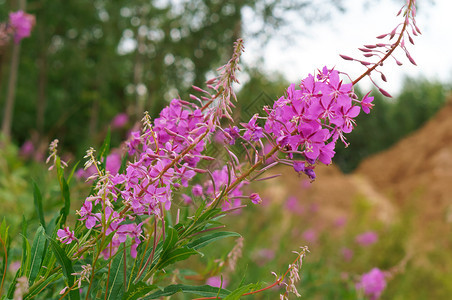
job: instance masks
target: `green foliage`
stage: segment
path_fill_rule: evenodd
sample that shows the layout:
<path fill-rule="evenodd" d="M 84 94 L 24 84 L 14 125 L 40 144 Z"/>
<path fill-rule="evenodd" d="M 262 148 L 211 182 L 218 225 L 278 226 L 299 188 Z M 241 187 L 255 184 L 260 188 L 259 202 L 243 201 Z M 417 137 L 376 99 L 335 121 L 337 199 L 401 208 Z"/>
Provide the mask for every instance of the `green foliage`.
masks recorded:
<path fill-rule="evenodd" d="M 208 0 L 159 2 L 138 0 L 95 1 L 87 0 L 53 1 L 27 0 L 27 12 L 35 15 L 37 21 L 31 37 L 21 41 L 21 57 L 13 120 L 13 140 L 20 144 L 31 138 L 41 154 L 50 140 L 57 137 L 67 151 L 81 156 L 88 146 L 100 143 L 112 118 L 119 112 L 125 112 L 135 121 L 141 119 L 143 112 L 147 109 L 154 118 L 169 100 L 178 96 L 187 99 L 192 85 L 202 86 L 208 73 L 230 57 L 230 46 L 237 38 L 242 36 L 242 9 L 253 11 L 256 21 L 261 24 L 260 29 L 251 34 L 259 37 L 258 41 L 266 41 L 275 30 L 285 25 L 284 13 L 290 11 L 306 21 L 319 20 L 331 10 L 341 8 L 338 1 L 326 1 L 320 9 L 310 1 L 283 2 L 253 1 L 216 1 Z M 8 78 L 8 68 L 9 48 L 0 55 L 0 78 Z M 1 19 L 7 18 L 7 12 L 16 9 L 14 1 L 1 1 L 0 5 Z M 112 136 L 113 145 L 118 145 L 125 137 L 127 131 L 116 129 Z M 6 94 L 6 85 L 0 82 L 0 95 Z"/>
<path fill-rule="evenodd" d="M 30 256 L 31 254 L 30 267 L 26 269 L 30 272 L 25 272 L 25 276 L 29 279 L 29 284 L 32 285 L 41 267 L 42 261 L 45 255 L 46 247 L 46 243 L 45 230 L 43 226 L 40 226 L 37 231 L 35 235 L 31 249 Z"/>
<path fill-rule="evenodd" d="M 166 287 L 161 291 L 153 293 L 148 296 L 142 298 L 145 299 L 159 299 L 160 297 L 171 296 L 179 292 L 197 295 L 203 297 L 213 297 L 218 296 L 223 297 L 227 296 L 230 292 L 228 290 L 216 288 L 211 286 L 206 285 L 202 286 L 194 286 L 178 284 L 176 285 L 170 285 Z"/>
<path fill-rule="evenodd" d="M 214 232 L 214 233 L 206 235 L 194 240 L 187 245 L 188 248 L 193 248 L 191 249 L 197 250 L 201 248 L 206 246 L 216 240 L 221 239 L 225 237 L 230 237 L 234 236 L 236 237 L 241 235 L 235 232 Z"/>
<path fill-rule="evenodd" d="M 50 244 L 50 246 L 59 264 L 62 268 L 63 275 L 69 287 L 73 287 L 75 280 L 73 265 L 72 261 L 68 257 L 65 251 L 61 247 L 59 242 L 48 236 L 46 237 Z M 71 300 L 80 298 L 78 290 L 74 289 L 69 292 L 69 297 Z"/>
<path fill-rule="evenodd" d="M 40 223 L 45 229 L 45 220 L 44 216 L 42 200 L 42 196 L 40 191 L 36 183 L 34 181 L 33 183 L 33 189 L 34 203 L 35 207 L 38 217 Z"/>
<path fill-rule="evenodd" d="M 110 275 L 108 283 L 109 288 L 106 292 L 106 299 L 110 300 L 121 299 L 124 292 L 125 281 L 126 279 L 124 276 L 124 255 L 125 255 L 124 251 L 119 251 L 118 255 L 115 256 L 111 263 Z M 124 245 L 123 249 L 125 247 L 125 243 Z"/>

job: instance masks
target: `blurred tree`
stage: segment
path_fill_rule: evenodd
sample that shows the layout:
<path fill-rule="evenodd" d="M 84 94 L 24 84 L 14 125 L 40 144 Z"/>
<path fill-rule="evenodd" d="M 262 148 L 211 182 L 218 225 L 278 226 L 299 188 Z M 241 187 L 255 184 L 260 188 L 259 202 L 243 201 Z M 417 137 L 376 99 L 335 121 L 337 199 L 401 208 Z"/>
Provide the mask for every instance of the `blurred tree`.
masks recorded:
<path fill-rule="evenodd" d="M 341 0 L 325 0 L 315 4 L 308 0 L 259 1 L 243 0 L 232 1 L 216 0 L 175 1 L 171 0 L 152 1 L 138 0 L 128 1 L 86 0 L 68 1 L 28 0 L 27 11 L 36 16 L 37 24 L 31 38 L 23 40 L 12 131 L 15 141 L 22 143 L 32 135 L 36 137 L 35 144 L 47 145 L 50 139 L 57 137 L 65 144 L 65 148 L 73 151 L 86 149 L 87 145 L 97 141 L 99 133 L 116 113 L 125 111 L 136 120 L 141 118 L 143 110 L 149 110 L 155 117 L 167 101 L 179 94 L 185 97 L 191 85 L 202 85 L 208 73 L 228 59 L 234 39 L 242 35 L 243 23 L 243 9 L 251 13 L 251 19 L 244 20 L 255 25 L 248 34 L 264 43 L 276 28 L 283 26 L 289 16 L 301 18 L 308 22 L 321 19 L 332 10 L 341 8 Z M 5 20 L 9 11 L 18 9 L 15 1 L 0 0 L 0 19 Z M 0 77 L 7 78 L 10 71 L 7 64 L 3 64 Z M 6 62 L 11 56 L 7 50 L 0 59 Z M 5 92 L 5 84 L 0 86 L 1 100 Z"/>
<path fill-rule="evenodd" d="M 335 162 L 345 172 L 349 172 L 355 169 L 363 159 L 372 154 L 385 150 L 410 133 L 419 128 L 437 112 L 445 103 L 447 94 L 451 92 L 451 87 L 437 82 L 431 81 L 421 78 L 418 79 L 406 78 L 401 92 L 399 96 L 393 99 L 384 98 L 380 93 L 374 91 L 371 95 L 375 98 L 374 103 L 375 105 L 368 117 L 362 111 L 356 120 L 357 126 L 353 132 L 347 136 L 347 140 L 352 145 L 347 151 L 342 143 L 337 143 Z M 362 93 L 358 92 L 362 98 Z"/>

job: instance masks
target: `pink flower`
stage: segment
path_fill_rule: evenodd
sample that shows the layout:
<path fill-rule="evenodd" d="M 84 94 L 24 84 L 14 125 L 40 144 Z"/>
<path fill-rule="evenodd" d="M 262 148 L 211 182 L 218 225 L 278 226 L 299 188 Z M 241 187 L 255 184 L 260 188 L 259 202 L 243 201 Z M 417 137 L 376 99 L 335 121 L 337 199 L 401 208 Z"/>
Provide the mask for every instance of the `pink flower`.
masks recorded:
<path fill-rule="evenodd" d="M 286 200 L 285 207 L 286 209 L 292 213 L 294 213 L 300 215 L 304 213 L 304 206 L 303 208 L 300 204 L 300 202 L 295 196 L 291 196 Z"/>
<path fill-rule="evenodd" d="M 122 161 L 121 159 L 121 155 L 117 153 L 111 153 L 111 154 L 107 156 L 106 166 L 106 170 L 110 172 L 112 175 L 116 175 L 120 169 Z"/>
<path fill-rule="evenodd" d="M 274 259 L 275 255 L 275 251 L 271 249 L 264 249 L 266 248 L 258 250 L 258 252 L 253 255 L 255 261 L 259 266 L 263 266 L 264 265 L 270 261 Z"/>
<path fill-rule="evenodd" d="M 352 259 L 353 255 L 353 250 L 352 250 L 348 248 L 342 248 L 341 251 L 341 253 L 345 261 L 348 262 Z"/>
<path fill-rule="evenodd" d="M 250 196 L 251 201 L 255 204 L 259 204 L 262 203 L 262 199 L 260 198 L 259 194 L 255 193 L 252 193 Z"/>
<path fill-rule="evenodd" d="M 368 246 L 373 244 L 378 241 L 378 234 L 372 231 L 368 231 L 368 232 L 363 233 L 355 237 L 355 241 L 362 246 Z"/>
<path fill-rule="evenodd" d="M 59 240 L 63 243 L 68 244 L 72 243 L 75 239 L 76 240 L 74 233 L 74 232 L 69 230 L 69 227 L 67 227 L 63 229 L 60 229 L 57 231 L 58 239 Z"/>
<path fill-rule="evenodd" d="M 35 21 L 35 17 L 32 15 L 23 12 L 23 11 L 20 10 L 16 12 L 11 12 L 9 15 L 9 22 L 11 25 L 15 30 L 15 34 L 14 39 L 16 44 L 20 42 L 23 38 L 30 36 L 33 25 L 34 27 Z"/>
<path fill-rule="evenodd" d="M 363 98 L 361 102 L 362 110 L 367 114 L 371 113 L 370 112 L 370 108 L 371 110 L 374 105 L 374 104 L 370 103 L 374 100 L 374 97 L 369 97 L 370 92 L 368 92 Z"/>
<path fill-rule="evenodd" d="M 383 272 L 377 268 L 373 268 L 369 273 L 363 274 L 360 280 L 356 285 L 356 289 L 363 290 L 364 294 L 370 298 L 368 299 L 374 300 L 378 299 L 386 286 L 385 276 Z"/>
<path fill-rule="evenodd" d="M 308 230 L 304 231 L 302 235 L 305 240 L 309 242 L 316 242 L 318 237 L 317 232 L 313 229 L 306 229 Z"/>
<path fill-rule="evenodd" d="M 186 195 L 187 194 L 183 194 L 181 195 L 183 200 L 186 205 L 193 203 L 193 202 L 190 196 Z"/>
<path fill-rule="evenodd" d="M 227 138 L 227 142 L 231 145 L 234 145 L 237 138 L 240 138 L 240 131 L 238 127 L 236 126 L 232 126 L 234 127 L 225 128 L 224 130 L 229 136 L 230 137 L 226 137 L 223 133 L 223 137 L 226 138 Z"/>
<path fill-rule="evenodd" d="M 214 276 L 207 279 L 206 284 L 215 287 L 220 288 L 226 288 L 228 284 L 227 280 L 223 277 L 222 279 L 221 276 Z"/>
<path fill-rule="evenodd" d="M 193 186 L 192 191 L 193 195 L 196 197 L 202 196 L 203 194 L 203 189 L 201 185 L 199 184 L 197 184 Z"/>
<path fill-rule="evenodd" d="M 248 123 L 241 123 L 241 124 L 246 130 L 243 136 L 243 139 L 250 141 L 250 140 L 254 141 L 258 141 L 259 139 L 263 138 L 263 128 L 259 126 L 256 124 L 258 116 L 258 114 L 255 114 L 250 120 Z"/>
<path fill-rule="evenodd" d="M 28 158 L 34 153 L 35 149 L 33 143 L 29 140 L 28 140 L 24 142 L 24 143 L 21 147 L 19 151 L 20 156 L 27 158 Z"/>
<path fill-rule="evenodd" d="M 343 216 L 338 218 L 334 221 L 334 225 L 337 227 L 342 227 L 346 224 L 347 220 L 347 218 Z"/>
<path fill-rule="evenodd" d="M 128 115 L 125 113 L 120 113 L 116 115 L 111 122 L 112 129 L 113 128 L 120 128 L 124 127 L 127 123 L 129 119 Z"/>

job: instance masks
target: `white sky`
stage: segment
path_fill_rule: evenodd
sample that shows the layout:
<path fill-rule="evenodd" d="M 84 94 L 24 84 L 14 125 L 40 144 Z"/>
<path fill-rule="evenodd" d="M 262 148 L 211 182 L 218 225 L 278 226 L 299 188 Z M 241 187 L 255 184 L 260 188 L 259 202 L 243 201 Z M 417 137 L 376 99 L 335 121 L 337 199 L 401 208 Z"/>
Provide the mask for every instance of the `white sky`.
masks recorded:
<path fill-rule="evenodd" d="M 357 58 L 363 58 L 357 48 L 365 44 L 374 44 L 378 42 L 376 36 L 389 32 L 402 21 L 401 16 L 395 17 L 404 2 L 391 0 L 370 1 L 358 0 L 345 0 L 344 4 L 346 8 L 346 13 L 333 12 L 330 20 L 311 25 L 304 30 L 304 35 L 293 35 L 289 42 L 275 36 L 266 47 L 262 48 L 248 38 L 245 45 L 244 61 L 248 64 L 254 64 L 258 63 L 257 57 L 264 57 L 264 69 L 270 72 L 279 72 L 292 82 L 296 83 L 310 73 L 326 65 L 348 73 L 354 80 L 366 69 L 357 62 L 346 61 L 340 58 L 339 53 Z M 382 70 L 388 79 L 387 83 L 382 82 L 379 86 L 395 96 L 400 89 L 404 76 L 410 76 L 414 77 L 423 76 L 428 79 L 437 80 L 446 83 L 452 83 L 452 18 L 450 14 L 452 10 L 452 0 L 435 0 L 433 6 L 429 0 L 418 0 L 418 4 L 417 24 L 423 34 L 414 38 L 415 45 L 408 44 L 408 49 L 416 62 L 417 68 L 410 63 L 403 52 L 399 52 L 396 57 L 404 64 L 400 68 L 393 61 L 386 63 Z M 359 85 L 367 89 L 371 87 L 370 81 L 364 78 Z M 300 23 L 292 26 L 305 26 Z M 368 1 L 367 7 L 363 4 Z"/>

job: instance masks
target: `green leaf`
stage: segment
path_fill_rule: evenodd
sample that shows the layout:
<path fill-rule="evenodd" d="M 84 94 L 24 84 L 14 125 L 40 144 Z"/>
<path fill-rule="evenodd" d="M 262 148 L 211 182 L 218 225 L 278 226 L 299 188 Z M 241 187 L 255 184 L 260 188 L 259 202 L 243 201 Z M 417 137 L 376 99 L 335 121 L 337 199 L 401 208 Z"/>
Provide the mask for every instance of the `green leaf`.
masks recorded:
<path fill-rule="evenodd" d="M 8 232 L 9 226 L 6 225 L 6 223 L 5 218 L 4 218 L 1 225 L 0 226 L 0 253 L 2 253 L 1 257 L 0 276 L 0 282 L 2 282 L 2 288 L 3 286 L 3 282 L 7 275 L 7 269 L 8 259 L 7 259 L 9 251 L 9 245 L 10 245 L 8 237 Z M 2 292 L 2 290 L 0 290 L 0 295 Z"/>
<path fill-rule="evenodd" d="M 223 289 L 218 288 L 207 285 L 201 286 L 193 286 L 178 284 L 176 285 L 171 285 L 166 287 L 162 290 L 142 298 L 144 299 L 157 299 L 161 297 L 170 296 L 175 294 L 179 292 L 193 294 L 203 297 L 213 297 L 217 296 L 222 297 L 226 297 L 230 292 L 230 291 Z"/>
<path fill-rule="evenodd" d="M 62 175 L 61 179 L 62 189 L 62 193 L 64 202 L 64 206 L 63 207 L 60 211 L 61 220 L 61 224 L 65 224 L 66 219 L 70 212 L 70 196 L 69 187 L 64 177 Z"/>
<path fill-rule="evenodd" d="M 240 236 L 240 234 L 233 232 L 217 232 L 206 235 L 205 235 L 193 241 L 186 245 L 189 249 L 190 248 L 197 250 L 201 248 L 206 246 L 216 240 L 221 239 L 227 237 L 236 236 Z"/>
<path fill-rule="evenodd" d="M 253 289 L 258 289 L 260 285 L 256 284 L 249 284 L 245 286 L 242 286 L 233 291 L 226 297 L 222 300 L 239 300 L 243 294 L 248 292 Z"/>
<path fill-rule="evenodd" d="M 0 226 L 0 238 L 4 241 L 5 245 L 8 238 L 8 232 L 9 226 L 6 225 L 6 221 L 4 217 L 3 220 Z"/>
<path fill-rule="evenodd" d="M 13 299 L 14 293 L 16 286 L 17 282 L 17 278 L 19 278 L 21 272 L 22 272 L 20 268 L 16 273 L 14 278 L 11 282 L 8 290 L 7 297 L 7 298 L 12 299 Z"/>
<path fill-rule="evenodd" d="M 178 261 L 184 260 L 191 256 L 191 255 L 200 254 L 196 250 L 185 247 L 181 248 L 174 249 L 168 253 L 161 257 L 161 259 L 157 265 L 157 269 L 162 269 L 165 267 Z"/>
<path fill-rule="evenodd" d="M 110 148 L 111 132 L 109 127 L 107 134 L 107 135 L 98 153 L 98 157 L 96 158 L 100 161 L 104 161 L 102 163 L 104 170 L 106 166 L 106 162 L 107 158 Z"/>
<path fill-rule="evenodd" d="M 72 275 L 74 272 L 73 266 L 71 260 L 67 256 L 65 252 L 59 245 L 57 241 L 46 235 L 46 236 L 55 255 L 58 262 L 61 266 L 63 271 L 63 274 L 67 281 L 69 287 L 72 287 L 74 285 L 75 279 L 74 275 Z M 78 289 L 69 291 L 69 299 L 79 299 L 80 297 Z"/>
<path fill-rule="evenodd" d="M 166 237 L 163 245 L 163 249 L 162 256 L 163 256 L 172 249 L 178 240 L 178 235 L 176 230 L 171 227 L 167 227 L 166 232 Z"/>
<path fill-rule="evenodd" d="M 115 257 L 111 263 L 110 276 L 108 280 L 108 289 L 106 292 L 108 296 L 104 299 L 112 300 L 117 299 L 121 299 L 124 292 L 124 251 L 120 251 Z"/>
<path fill-rule="evenodd" d="M 31 249 L 30 245 L 26 236 L 27 232 L 27 229 L 28 225 L 24 215 L 23 217 L 22 228 L 22 250 L 21 267 L 20 272 L 21 272 L 20 276 L 23 276 L 24 274 L 28 274 L 28 270 L 26 269 L 29 267 L 29 263 L 31 258 L 30 252 L 31 254 Z"/>
<path fill-rule="evenodd" d="M 210 209 L 205 212 L 201 215 L 197 221 L 200 223 L 206 220 L 208 220 L 220 213 L 221 213 L 221 209 L 217 209 L 219 208 L 215 209 Z"/>
<path fill-rule="evenodd" d="M 24 300 L 30 299 L 37 295 L 47 286 L 53 282 L 61 278 L 62 274 L 59 272 L 52 274 L 44 280 L 41 282 L 42 281 L 37 282 L 30 288 L 29 293 L 25 295 Z"/>
<path fill-rule="evenodd" d="M 69 184 L 71 180 L 72 179 L 75 172 L 80 162 L 79 160 L 73 167 L 71 171 L 68 176 L 67 183 Z"/>
<path fill-rule="evenodd" d="M 127 293 L 123 296 L 122 300 L 136 300 L 144 296 L 153 290 L 154 290 L 158 287 L 155 285 L 148 285 L 143 282 L 140 282 L 136 284 L 132 284 Z"/>
<path fill-rule="evenodd" d="M 42 201 L 42 196 L 40 191 L 36 183 L 33 180 L 32 185 L 33 183 L 33 189 L 34 203 L 38 218 L 41 225 L 45 228 L 46 228 L 45 220 L 44 215 Z"/>
<path fill-rule="evenodd" d="M 30 272 L 26 275 L 29 279 L 29 285 L 32 285 L 38 273 L 41 266 L 42 261 L 45 254 L 45 244 L 46 246 L 45 230 L 43 226 L 40 226 L 37 231 L 34 238 L 31 250 L 31 254 L 30 269 L 29 267 Z"/>

